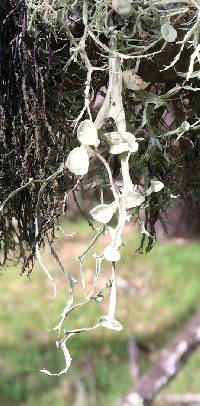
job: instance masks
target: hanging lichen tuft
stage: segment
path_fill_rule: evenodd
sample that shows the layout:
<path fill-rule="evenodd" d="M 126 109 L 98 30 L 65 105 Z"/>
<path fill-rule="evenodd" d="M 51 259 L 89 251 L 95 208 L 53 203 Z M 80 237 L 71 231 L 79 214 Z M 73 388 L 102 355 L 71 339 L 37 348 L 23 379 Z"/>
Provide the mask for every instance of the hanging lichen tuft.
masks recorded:
<path fill-rule="evenodd" d="M 51 176 L 65 159 L 74 141 L 74 136 L 69 121 L 77 113 L 83 102 L 83 95 L 80 94 L 83 83 L 84 74 L 78 67 L 70 66 L 74 79 L 72 83 L 72 74 L 68 76 L 64 72 L 65 58 L 69 58 L 69 41 L 63 40 L 61 34 L 59 39 L 55 39 L 55 33 L 50 31 L 48 25 L 42 24 L 39 20 L 35 31 L 28 31 L 28 12 L 25 0 L 13 2 L 7 1 L 0 14 L 0 201 L 2 205 L 0 211 L 1 263 L 3 264 L 13 257 L 23 259 L 23 269 L 27 268 L 32 269 L 37 238 L 40 245 L 48 229 L 53 230 L 55 221 L 62 210 L 62 202 L 66 191 L 70 189 L 73 181 L 67 174 L 60 173 L 50 182 Z M 39 220 L 37 237 L 35 232 L 35 223 L 36 209 L 38 212 Z"/>
<path fill-rule="evenodd" d="M 150 251 L 155 241 L 155 223 L 159 218 L 165 227 L 165 213 L 172 200 L 180 197 L 186 200 L 192 212 L 199 208 L 200 182 L 199 148 L 200 112 L 199 104 L 200 52 L 199 38 L 200 8 L 197 1 L 191 0 L 179 3 L 175 1 L 87 0 L 6 0 L 0 6 L 0 256 L 2 266 L 14 260 L 22 262 L 22 272 L 32 270 L 35 258 L 54 285 L 54 281 L 41 257 L 40 248 L 47 241 L 60 270 L 65 274 L 69 284 L 69 296 L 59 322 L 54 329 L 64 336 L 56 345 L 63 350 L 66 366 L 60 374 L 66 372 L 71 362 L 71 357 L 66 347 L 67 340 L 74 334 L 102 327 L 120 331 L 123 327 L 115 318 L 116 297 L 115 266 L 120 261 L 124 227 L 133 221 L 139 224 L 142 237 L 140 251 Z M 73 194 L 81 212 L 81 208 L 76 198 L 76 191 L 86 192 L 92 189 L 97 190 L 100 202 L 87 213 L 87 218 L 95 233 L 91 242 L 79 258 L 83 297 L 82 303 L 74 304 L 74 288 L 76 281 L 64 268 L 52 245 L 55 229 L 62 214 L 66 214 L 69 194 Z M 104 291 L 110 289 L 109 311 L 91 327 L 67 331 L 66 324 L 68 315 L 76 308 L 89 302 L 101 302 L 104 297 Z M 84 265 L 84 257 L 105 232 L 110 240 L 102 251 L 95 254 L 95 265 L 92 291 L 87 290 Z M 98 290 L 98 283 L 102 264 L 106 261 L 110 264 L 110 276 L 105 286 Z"/>

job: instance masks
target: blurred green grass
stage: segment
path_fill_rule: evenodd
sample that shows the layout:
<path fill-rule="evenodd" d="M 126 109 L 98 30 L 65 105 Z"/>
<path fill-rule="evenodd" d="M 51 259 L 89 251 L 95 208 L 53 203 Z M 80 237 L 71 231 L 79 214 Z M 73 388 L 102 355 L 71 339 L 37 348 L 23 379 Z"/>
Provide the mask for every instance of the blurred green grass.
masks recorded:
<path fill-rule="evenodd" d="M 137 232 L 131 230 L 125 236 L 121 262 L 118 267 L 119 283 L 118 292 L 117 319 L 122 322 L 125 329 L 121 332 L 111 332 L 102 328 L 93 332 L 76 336 L 69 345 L 73 361 L 71 369 L 67 375 L 59 377 L 49 377 L 38 372 L 42 367 L 57 372 L 63 368 L 63 356 L 55 347 L 56 335 L 49 330 L 55 325 L 64 304 L 66 293 L 65 281 L 62 275 L 56 277 L 58 294 L 55 300 L 51 299 L 52 289 L 40 268 L 37 265 L 30 279 L 19 275 L 20 270 L 13 267 L 6 268 L 0 278 L 0 395 L 0 405 L 26 405 L 91 406 L 115 405 L 116 400 L 130 389 L 133 384 L 128 367 L 128 343 L 131 337 L 135 337 L 150 349 L 141 355 L 141 369 L 143 373 L 155 360 L 158 351 L 172 339 L 192 316 L 199 304 L 200 284 L 200 256 L 199 243 L 195 242 L 177 246 L 172 243 L 157 243 L 151 253 L 146 256 L 134 252 L 139 243 Z M 78 276 L 78 264 L 73 255 L 79 255 L 93 235 L 84 220 L 74 223 L 65 220 L 63 227 L 67 233 L 77 232 L 73 239 L 67 239 L 59 231 L 59 239 L 54 245 L 68 270 L 72 272 L 74 276 Z M 199 392 L 200 384 L 200 351 L 196 351 L 190 358 L 187 364 L 177 377 L 169 384 L 165 391 L 171 393 Z M 91 303 L 79 312 L 74 313 L 69 320 L 69 326 L 92 325 L 101 314 L 105 314 L 107 301 L 100 305 Z M 46 251 L 43 257 L 54 275 L 59 275 L 55 264 Z M 85 262 L 89 282 L 93 273 L 94 262 L 89 255 Z M 106 280 L 109 271 L 108 264 L 102 274 L 102 278 Z M 105 240 L 97 246 L 101 248 Z M 80 296 L 79 289 L 76 296 Z"/>

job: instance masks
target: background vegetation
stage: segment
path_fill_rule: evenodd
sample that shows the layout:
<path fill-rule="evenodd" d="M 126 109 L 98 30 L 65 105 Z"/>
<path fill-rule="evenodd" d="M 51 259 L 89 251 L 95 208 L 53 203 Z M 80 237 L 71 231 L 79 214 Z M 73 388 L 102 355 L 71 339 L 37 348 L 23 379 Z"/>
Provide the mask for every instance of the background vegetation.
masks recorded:
<path fill-rule="evenodd" d="M 55 275 L 59 293 L 55 301 L 51 299 L 51 287 L 40 269 L 37 266 L 29 279 L 17 276 L 20 270 L 10 266 L 1 276 L 0 285 L 0 365 L 1 369 L 0 388 L 0 404 L 5 406 L 22 405 L 31 406 L 38 404 L 45 406 L 57 405 L 62 406 L 92 406 L 115 405 L 116 400 L 126 393 L 133 384 L 133 380 L 130 374 L 128 360 L 128 346 L 133 333 L 145 349 L 141 353 L 140 366 L 143 373 L 156 358 L 157 352 L 179 333 L 182 327 L 192 316 L 199 303 L 200 286 L 198 282 L 200 257 L 199 244 L 194 242 L 176 246 L 171 242 L 158 243 L 152 252 L 146 256 L 134 252 L 139 240 L 137 234 L 132 232 L 125 235 L 125 246 L 122 250 L 122 262 L 120 266 L 120 278 L 118 278 L 118 302 L 117 317 L 124 327 L 123 332 L 115 332 L 99 329 L 90 334 L 77 335 L 70 343 L 69 347 L 73 358 L 72 366 L 68 374 L 57 378 L 38 373 L 39 368 L 48 367 L 52 371 L 59 371 L 63 363 L 62 354 L 55 347 L 55 334 L 46 330 L 53 327 L 63 306 L 65 298 L 65 289 L 64 280 L 57 272 L 48 252 L 45 252 L 45 258 L 50 268 Z M 65 232 L 74 229 L 76 233 L 71 240 L 60 235 L 61 242 L 56 247 L 64 263 L 74 276 L 78 276 L 78 265 L 73 256 L 79 254 L 91 238 L 92 232 L 83 220 L 73 224 L 65 221 L 64 226 Z M 168 393 L 199 392 L 200 371 L 199 373 L 200 350 L 197 350 L 190 358 L 187 364 L 173 381 L 164 390 Z M 99 306 L 94 303 L 80 313 L 73 314 L 73 324 L 81 325 L 90 324 L 99 314 Z M 90 255 L 87 261 L 88 284 L 92 271 L 92 260 Z M 106 309 L 106 301 L 99 305 Z M 80 291 L 76 294 L 80 299 Z"/>

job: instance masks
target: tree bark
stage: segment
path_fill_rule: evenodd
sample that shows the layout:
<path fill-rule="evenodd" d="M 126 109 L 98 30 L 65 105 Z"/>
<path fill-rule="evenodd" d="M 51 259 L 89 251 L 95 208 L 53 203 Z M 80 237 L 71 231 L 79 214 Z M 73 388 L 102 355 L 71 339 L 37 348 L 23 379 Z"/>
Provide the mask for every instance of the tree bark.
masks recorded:
<path fill-rule="evenodd" d="M 175 377 L 179 370 L 183 367 L 186 360 L 191 354 L 200 344 L 200 308 L 197 313 L 185 327 L 180 335 L 167 347 L 162 350 L 159 355 L 158 360 L 144 375 L 140 377 L 132 391 L 119 402 L 119 406 L 131 406 L 150 405 L 156 396 L 165 385 L 167 385 L 170 380 Z"/>
<path fill-rule="evenodd" d="M 167 210 L 166 215 L 166 230 L 164 230 L 162 224 L 159 222 L 156 223 L 156 234 L 159 240 L 181 239 L 186 241 L 189 240 L 200 239 L 200 208 L 196 207 L 191 214 L 191 210 L 183 200 L 177 199 L 171 204 Z"/>

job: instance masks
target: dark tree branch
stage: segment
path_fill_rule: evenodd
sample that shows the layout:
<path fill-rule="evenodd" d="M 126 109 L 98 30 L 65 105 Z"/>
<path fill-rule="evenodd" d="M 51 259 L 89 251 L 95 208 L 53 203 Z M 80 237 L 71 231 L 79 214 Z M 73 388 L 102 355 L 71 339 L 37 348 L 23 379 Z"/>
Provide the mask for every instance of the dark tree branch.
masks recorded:
<path fill-rule="evenodd" d="M 200 343 L 200 310 L 185 327 L 180 335 L 167 347 L 162 350 L 159 355 L 158 360 L 149 370 L 149 371 L 139 378 L 132 392 L 120 401 L 120 406 L 139 406 L 140 404 L 149 405 L 164 386 L 167 385 L 170 380 L 176 376 L 176 375 L 183 366 L 186 360 L 197 347 Z"/>

